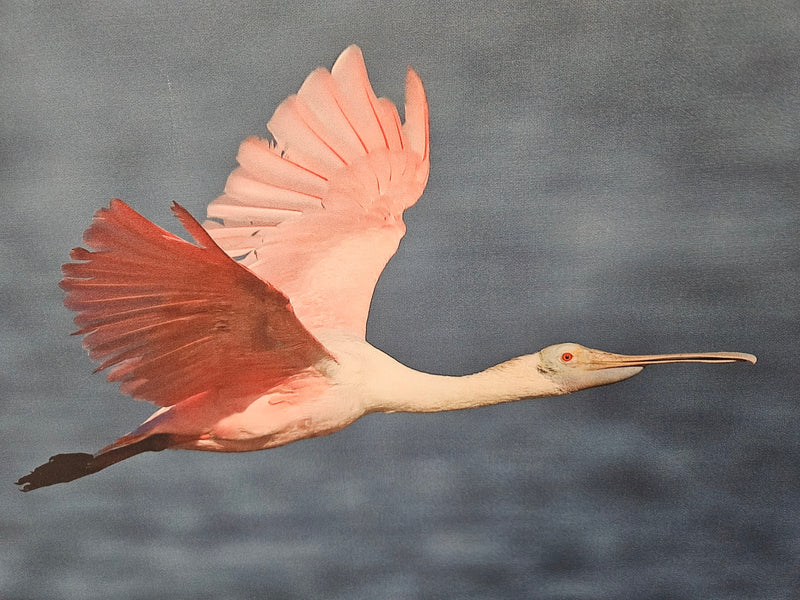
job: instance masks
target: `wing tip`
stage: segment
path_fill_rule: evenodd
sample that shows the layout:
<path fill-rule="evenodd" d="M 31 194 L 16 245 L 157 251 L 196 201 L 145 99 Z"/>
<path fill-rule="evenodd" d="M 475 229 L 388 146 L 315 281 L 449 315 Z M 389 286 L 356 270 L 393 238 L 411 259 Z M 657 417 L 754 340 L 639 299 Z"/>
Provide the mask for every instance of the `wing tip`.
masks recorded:
<path fill-rule="evenodd" d="M 191 214 L 191 213 L 176 201 L 173 201 L 170 210 L 196 242 L 208 250 L 215 250 L 225 254 L 219 247 L 210 235 L 196 219 Z"/>
<path fill-rule="evenodd" d="M 412 67 L 408 65 L 406 77 L 405 104 L 405 118 L 404 129 L 411 143 L 411 149 L 418 153 L 424 163 L 429 159 L 429 146 L 430 142 L 429 125 L 429 110 L 426 92 L 420 76 Z"/>
<path fill-rule="evenodd" d="M 366 72 L 366 66 L 361 48 L 356 44 L 351 44 L 342 51 L 335 61 L 331 69 L 331 73 L 335 76 L 336 72 L 340 70 L 349 68 L 351 65 L 357 67 L 357 70 Z"/>

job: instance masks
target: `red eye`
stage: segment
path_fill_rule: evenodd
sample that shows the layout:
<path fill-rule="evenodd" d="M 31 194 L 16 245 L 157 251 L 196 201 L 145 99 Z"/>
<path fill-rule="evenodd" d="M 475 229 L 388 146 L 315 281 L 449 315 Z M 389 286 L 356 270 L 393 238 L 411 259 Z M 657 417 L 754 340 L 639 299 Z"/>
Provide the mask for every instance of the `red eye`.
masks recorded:
<path fill-rule="evenodd" d="M 566 352 L 562 354 L 561 359 L 563 362 L 568 362 L 572 360 L 573 358 L 573 354 L 568 352 Z"/>

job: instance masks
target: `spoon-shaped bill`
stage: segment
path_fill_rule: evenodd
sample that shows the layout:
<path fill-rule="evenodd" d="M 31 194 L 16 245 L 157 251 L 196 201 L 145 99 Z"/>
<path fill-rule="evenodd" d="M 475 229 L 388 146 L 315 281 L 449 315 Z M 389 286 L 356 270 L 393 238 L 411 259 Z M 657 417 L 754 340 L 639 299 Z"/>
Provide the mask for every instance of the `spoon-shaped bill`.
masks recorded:
<path fill-rule="evenodd" d="M 598 369 L 673 363 L 714 363 L 747 362 L 755 364 L 757 359 L 753 354 L 734 352 L 675 353 L 669 354 L 637 355 L 626 355 L 596 351 L 591 358 L 592 366 Z"/>

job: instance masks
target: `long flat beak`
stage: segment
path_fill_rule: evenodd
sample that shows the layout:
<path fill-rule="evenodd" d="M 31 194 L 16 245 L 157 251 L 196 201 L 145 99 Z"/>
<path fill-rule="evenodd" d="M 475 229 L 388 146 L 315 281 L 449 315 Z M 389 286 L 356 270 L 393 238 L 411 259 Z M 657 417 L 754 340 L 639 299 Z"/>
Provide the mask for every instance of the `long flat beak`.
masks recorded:
<path fill-rule="evenodd" d="M 715 363 L 748 362 L 755 365 L 757 359 L 753 354 L 734 352 L 677 353 L 673 354 L 637 355 L 624 355 L 595 350 L 591 356 L 591 366 L 597 369 L 640 366 L 644 366 L 656 364 L 679 363 Z"/>

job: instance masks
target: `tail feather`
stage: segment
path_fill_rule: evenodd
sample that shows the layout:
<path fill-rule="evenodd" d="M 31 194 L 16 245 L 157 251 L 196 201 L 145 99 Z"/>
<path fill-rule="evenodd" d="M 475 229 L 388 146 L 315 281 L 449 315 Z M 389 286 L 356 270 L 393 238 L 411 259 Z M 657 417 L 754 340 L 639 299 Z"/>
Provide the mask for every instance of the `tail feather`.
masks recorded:
<path fill-rule="evenodd" d="M 154 434 L 135 443 L 100 452 L 96 454 L 82 453 L 69 453 L 59 454 L 51 457 L 48 462 L 36 468 L 29 474 L 20 478 L 16 483 L 24 493 L 43 487 L 71 481 L 97 472 L 116 463 L 146 451 L 160 451 L 172 445 L 172 437 L 168 434 Z"/>

